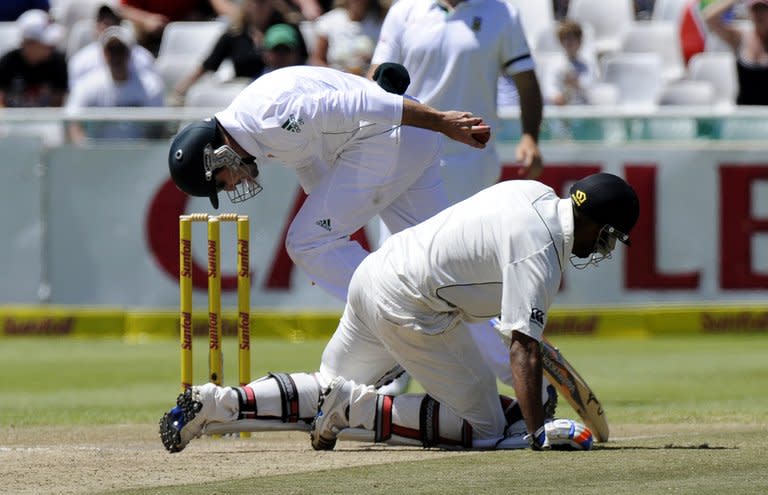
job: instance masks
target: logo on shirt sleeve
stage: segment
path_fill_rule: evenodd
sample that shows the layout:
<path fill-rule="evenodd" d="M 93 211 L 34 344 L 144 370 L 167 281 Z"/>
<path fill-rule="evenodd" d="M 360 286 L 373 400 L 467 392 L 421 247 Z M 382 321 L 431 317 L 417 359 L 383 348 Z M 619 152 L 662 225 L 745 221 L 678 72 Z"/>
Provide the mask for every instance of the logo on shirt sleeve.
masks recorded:
<path fill-rule="evenodd" d="M 330 217 L 325 219 L 317 220 L 316 225 L 317 225 L 328 231 L 332 230 Z"/>
<path fill-rule="evenodd" d="M 537 308 L 533 308 L 531 313 L 530 320 L 531 322 L 536 323 L 539 327 L 544 328 L 545 312 Z"/>
<path fill-rule="evenodd" d="M 304 121 L 300 117 L 296 117 L 293 113 L 289 117 L 281 126 L 284 130 L 295 133 L 301 133 L 301 126 L 304 125 Z"/>

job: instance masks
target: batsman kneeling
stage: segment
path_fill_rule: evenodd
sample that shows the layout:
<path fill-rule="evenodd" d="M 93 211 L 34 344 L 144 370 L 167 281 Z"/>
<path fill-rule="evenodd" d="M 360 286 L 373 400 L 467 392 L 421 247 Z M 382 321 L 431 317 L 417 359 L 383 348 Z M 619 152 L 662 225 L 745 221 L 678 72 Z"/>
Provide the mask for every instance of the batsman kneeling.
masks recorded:
<path fill-rule="evenodd" d="M 190 440 L 205 433 L 291 429 L 308 429 L 314 449 L 332 450 L 338 438 L 429 447 L 485 449 L 591 449 L 594 434 L 584 425 L 571 419 L 554 419 L 555 387 L 543 385 L 541 342 L 549 308 L 560 284 L 566 261 L 582 268 L 610 257 L 617 240 L 629 246 L 629 233 L 637 221 L 640 208 L 636 194 L 627 183 L 615 175 L 599 173 L 575 182 L 569 198 L 560 199 L 551 188 L 534 181 L 511 181 L 494 185 L 424 221 L 395 235 L 365 259 L 353 274 L 345 309 L 337 329 L 325 349 L 317 373 L 275 373 L 242 387 L 221 387 L 211 384 L 193 387 L 179 396 L 176 406 L 161 418 L 160 433 L 164 446 L 173 453 L 182 450 Z M 483 341 L 507 349 L 516 398 L 499 396 L 496 377 L 472 335 L 473 322 L 485 322 L 486 331 L 495 332 L 487 320 L 500 315 L 496 338 Z M 377 390 L 404 369 L 427 393 L 389 396 Z"/>

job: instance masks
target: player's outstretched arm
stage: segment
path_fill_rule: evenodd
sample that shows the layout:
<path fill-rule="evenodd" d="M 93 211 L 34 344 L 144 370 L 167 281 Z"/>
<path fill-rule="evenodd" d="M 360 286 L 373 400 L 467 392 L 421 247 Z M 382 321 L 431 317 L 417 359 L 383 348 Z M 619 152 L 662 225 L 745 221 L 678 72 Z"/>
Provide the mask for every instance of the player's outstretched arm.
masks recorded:
<path fill-rule="evenodd" d="M 484 148 L 487 141 L 490 137 L 490 126 L 484 123 L 482 118 L 463 111 L 440 111 L 405 97 L 403 103 L 402 124 L 431 130 L 442 133 L 454 140 L 464 143 L 475 148 Z"/>
<path fill-rule="evenodd" d="M 541 403 L 542 368 L 540 344 L 534 338 L 517 331 L 512 331 L 510 350 L 510 362 L 512 369 L 512 378 L 514 383 L 515 395 L 517 399 L 529 433 L 535 432 L 544 425 L 545 420 L 543 407 Z"/>

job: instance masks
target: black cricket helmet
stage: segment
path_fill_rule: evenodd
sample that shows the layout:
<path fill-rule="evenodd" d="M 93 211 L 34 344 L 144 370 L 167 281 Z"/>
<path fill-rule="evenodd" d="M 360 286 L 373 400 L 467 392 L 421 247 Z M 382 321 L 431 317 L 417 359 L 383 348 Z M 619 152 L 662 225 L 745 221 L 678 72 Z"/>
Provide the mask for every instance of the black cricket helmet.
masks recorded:
<path fill-rule="evenodd" d="M 586 177 L 574 183 L 570 190 L 571 200 L 575 210 L 601 227 L 600 232 L 595 242 L 593 254 L 586 263 L 576 263 L 572 257 L 572 264 L 578 268 L 582 268 L 590 264 L 596 264 L 603 259 L 610 259 L 617 239 L 627 245 L 631 245 L 629 234 L 636 223 L 639 216 L 639 200 L 633 188 L 626 182 L 618 176 L 607 173 L 598 173 Z"/>
<path fill-rule="evenodd" d="M 177 187 L 190 196 L 207 197 L 215 209 L 219 207 L 218 193 L 222 186 L 215 180 L 214 173 L 218 168 L 227 167 L 249 178 L 238 183 L 234 190 L 226 192 L 233 203 L 244 201 L 261 192 L 261 187 L 255 179 L 258 175 L 258 168 L 252 159 L 247 161 L 241 157 L 229 146 L 224 143 L 214 118 L 208 118 L 188 125 L 175 136 L 170 146 L 168 159 L 170 174 Z"/>

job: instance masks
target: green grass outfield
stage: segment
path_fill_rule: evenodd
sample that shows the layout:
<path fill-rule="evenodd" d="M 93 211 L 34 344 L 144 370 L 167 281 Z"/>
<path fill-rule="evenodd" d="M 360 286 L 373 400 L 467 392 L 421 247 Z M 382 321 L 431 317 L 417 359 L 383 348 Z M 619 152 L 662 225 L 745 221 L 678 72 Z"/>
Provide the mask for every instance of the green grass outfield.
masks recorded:
<path fill-rule="evenodd" d="M 643 339 L 560 337 L 553 340 L 586 379 L 603 403 L 615 438 L 587 453 L 494 452 L 373 467 L 346 467 L 327 472 L 271 476 L 209 484 L 118 493 L 353 493 L 362 491 L 396 493 L 628 493 L 768 493 L 768 335 L 742 335 Z M 39 425 L 155 424 L 162 412 L 172 404 L 180 386 L 177 342 L 168 340 L 129 343 L 118 340 L 93 340 L 38 338 L 0 338 L 0 422 L 1 426 L 32 427 Z M 316 369 L 324 342 L 252 341 L 253 378 L 269 371 L 310 371 Z M 236 375 L 233 340 L 225 346 L 225 383 L 232 383 Z M 196 375 L 201 382 L 206 370 L 205 341 L 196 341 Z M 561 400 L 557 415 L 574 417 L 573 411 Z M 649 433 L 635 436 L 620 434 L 637 428 Z"/>

